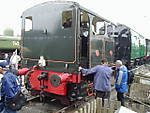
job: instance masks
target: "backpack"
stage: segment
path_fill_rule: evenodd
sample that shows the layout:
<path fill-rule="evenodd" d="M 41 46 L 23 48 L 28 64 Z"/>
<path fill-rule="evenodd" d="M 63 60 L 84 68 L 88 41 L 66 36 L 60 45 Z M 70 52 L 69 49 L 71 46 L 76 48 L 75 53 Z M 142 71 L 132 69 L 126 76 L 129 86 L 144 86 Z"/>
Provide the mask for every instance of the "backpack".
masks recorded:
<path fill-rule="evenodd" d="M 128 78 L 127 83 L 128 85 L 133 83 L 134 77 L 134 73 L 132 71 L 128 71 Z"/>
<path fill-rule="evenodd" d="M 4 105 L 14 111 L 17 111 L 21 109 L 25 104 L 27 99 L 25 95 L 20 91 L 9 101 L 9 102 Z"/>

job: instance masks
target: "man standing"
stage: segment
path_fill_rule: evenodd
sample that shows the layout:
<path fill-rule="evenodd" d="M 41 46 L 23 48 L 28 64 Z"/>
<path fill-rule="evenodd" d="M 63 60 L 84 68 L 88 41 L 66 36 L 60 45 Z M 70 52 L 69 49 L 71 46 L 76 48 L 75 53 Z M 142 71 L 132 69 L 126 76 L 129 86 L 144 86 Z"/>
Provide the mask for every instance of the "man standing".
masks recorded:
<path fill-rule="evenodd" d="M 0 112 L 3 113 L 17 113 L 17 112 L 12 110 L 12 109 L 7 107 L 7 106 L 11 101 L 14 96 L 20 91 L 21 91 L 21 88 L 20 83 L 18 77 L 8 70 L 7 70 L 4 68 L 0 68 L 0 73 L 3 74 L 3 77 L 1 81 L 2 85 L 1 83 L 1 99 L 0 103 L 1 107 L 0 105 L 2 111 Z"/>
<path fill-rule="evenodd" d="M 124 101 L 125 97 L 124 99 L 124 92 L 125 94 L 128 90 L 127 79 L 128 81 L 128 71 L 126 67 L 126 65 L 125 67 L 122 63 L 122 61 L 118 60 L 116 62 L 116 67 L 117 71 L 116 76 L 116 81 L 115 86 L 117 93 L 117 97 L 118 101 L 121 101 L 121 105 L 124 106 L 125 102 L 124 104 L 125 99 Z"/>
<path fill-rule="evenodd" d="M 97 97 L 102 98 L 102 103 L 104 106 L 104 99 L 109 99 L 110 97 L 111 85 L 110 78 L 112 75 L 112 71 L 113 71 L 109 66 L 108 68 L 108 63 L 106 59 L 105 59 L 103 60 L 102 61 L 102 65 L 98 65 L 90 69 L 82 69 L 80 66 L 79 71 L 80 69 L 82 73 L 87 75 L 90 74 L 94 74 L 94 90 L 96 90 L 96 99 Z"/>

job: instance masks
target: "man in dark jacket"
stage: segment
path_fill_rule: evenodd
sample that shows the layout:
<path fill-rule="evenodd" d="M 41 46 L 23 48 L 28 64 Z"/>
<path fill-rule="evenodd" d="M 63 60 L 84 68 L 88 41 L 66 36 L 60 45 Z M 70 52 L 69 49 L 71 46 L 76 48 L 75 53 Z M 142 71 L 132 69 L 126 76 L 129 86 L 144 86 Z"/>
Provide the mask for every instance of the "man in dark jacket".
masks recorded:
<path fill-rule="evenodd" d="M 0 73 L 3 74 L 3 77 L 1 81 L 2 85 L 1 83 L 1 98 L 0 103 L 1 107 L 0 105 L 1 109 L 1 113 L 16 113 L 18 112 L 14 111 L 6 106 L 8 103 L 9 105 L 9 101 L 10 103 L 12 99 L 19 91 L 21 91 L 20 81 L 19 81 L 18 77 L 11 72 L 11 71 L 4 68 L 0 68 Z"/>
<path fill-rule="evenodd" d="M 117 73 L 116 74 L 116 81 L 115 86 L 117 93 L 117 97 L 118 101 L 121 101 L 121 105 L 124 106 L 125 102 L 124 104 L 124 92 L 125 94 L 128 90 L 127 79 L 128 81 L 128 71 L 126 67 L 126 65 L 125 67 L 122 63 L 122 61 L 118 60 L 116 62 Z"/>
<path fill-rule="evenodd" d="M 108 68 L 108 63 L 106 59 L 102 60 L 102 65 L 98 65 L 90 69 L 85 69 L 79 68 L 79 71 L 80 69 L 82 73 L 87 75 L 90 74 L 94 74 L 94 90 L 96 90 L 96 99 L 97 97 L 102 98 L 103 103 L 104 105 L 104 99 L 109 99 L 110 97 L 111 85 L 110 78 L 112 75 L 113 70 L 109 67 Z"/>

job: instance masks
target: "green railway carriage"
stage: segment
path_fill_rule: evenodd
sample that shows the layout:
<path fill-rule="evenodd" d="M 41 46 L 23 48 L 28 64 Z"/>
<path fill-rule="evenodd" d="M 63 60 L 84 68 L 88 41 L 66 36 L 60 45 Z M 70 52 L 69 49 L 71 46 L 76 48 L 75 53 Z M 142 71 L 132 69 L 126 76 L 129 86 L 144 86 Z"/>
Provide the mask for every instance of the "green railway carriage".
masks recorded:
<path fill-rule="evenodd" d="M 12 54 L 12 51 L 13 53 L 16 49 L 20 50 L 20 45 L 21 37 L 6 36 L 0 36 L 0 55 L 2 60 L 3 58 L 5 53 Z"/>
<path fill-rule="evenodd" d="M 140 64 L 144 63 L 144 56 L 146 56 L 146 39 L 138 33 L 136 32 L 132 29 L 124 25 L 120 24 L 116 27 L 115 34 L 117 34 L 117 36 L 115 36 L 116 45 L 115 48 L 115 59 L 120 59 L 124 61 L 129 67 L 133 64 L 134 65 Z"/>
<path fill-rule="evenodd" d="M 142 36 L 135 32 L 136 31 L 131 30 L 131 59 L 135 59 L 140 58 L 146 56 L 146 39 Z"/>

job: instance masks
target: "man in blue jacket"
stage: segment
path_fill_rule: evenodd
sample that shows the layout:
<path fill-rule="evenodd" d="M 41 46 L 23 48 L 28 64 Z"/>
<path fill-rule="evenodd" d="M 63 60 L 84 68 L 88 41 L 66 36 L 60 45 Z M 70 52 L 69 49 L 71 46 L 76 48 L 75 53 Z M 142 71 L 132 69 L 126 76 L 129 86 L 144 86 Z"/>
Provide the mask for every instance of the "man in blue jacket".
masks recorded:
<path fill-rule="evenodd" d="M 96 90 L 96 99 L 97 97 L 102 98 L 102 104 L 104 104 L 104 99 L 109 99 L 110 97 L 111 85 L 110 78 L 112 75 L 113 70 L 109 67 L 108 68 L 108 63 L 106 59 L 103 59 L 102 61 L 102 65 L 98 65 L 90 69 L 85 69 L 79 68 L 79 71 L 80 69 L 82 73 L 87 75 L 90 74 L 94 74 L 94 90 Z"/>
<path fill-rule="evenodd" d="M 126 67 L 126 66 L 123 65 L 121 60 L 117 60 L 116 63 L 116 67 L 117 71 L 116 76 L 116 81 L 115 86 L 117 93 L 117 97 L 118 101 L 121 101 L 121 105 L 124 106 L 125 102 L 124 104 L 125 99 L 124 101 L 125 97 L 124 99 L 124 93 L 128 92 L 128 87 L 127 83 L 128 77 L 128 71 Z"/>
<path fill-rule="evenodd" d="M 1 83 L 1 89 L 0 93 L 1 91 L 1 97 L 0 104 L 1 110 L 0 108 L 1 112 L 2 113 L 16 113 L 18 112 L 14 111 L 6 106 L 17 93 L 17 92 L 21 91 L 20 81 L 19 81 L 18 77 L 11 72 L 11 71 L 4 68 L 0 68 L 0 73 L 3 74 L 3 77 L 1 81 L 2 85 Z"/>

